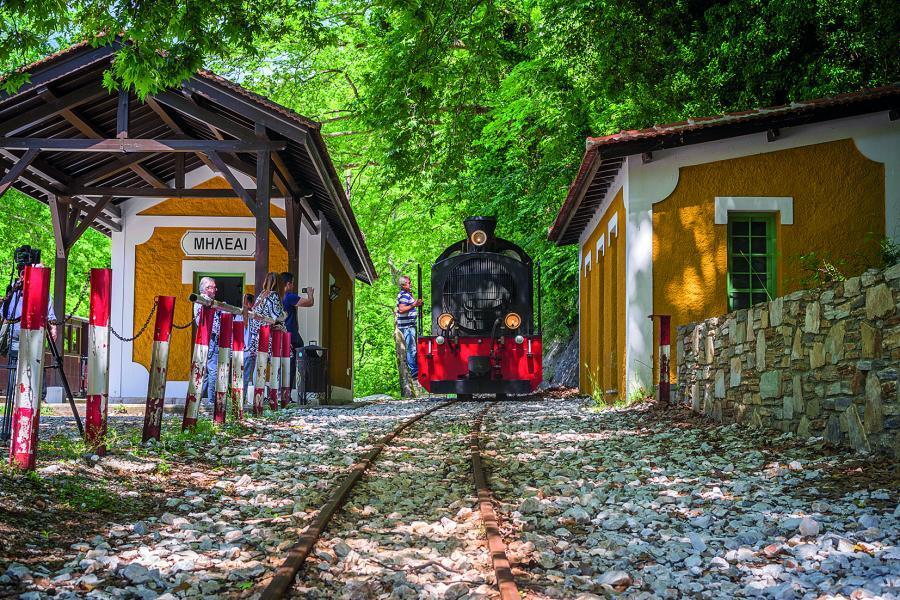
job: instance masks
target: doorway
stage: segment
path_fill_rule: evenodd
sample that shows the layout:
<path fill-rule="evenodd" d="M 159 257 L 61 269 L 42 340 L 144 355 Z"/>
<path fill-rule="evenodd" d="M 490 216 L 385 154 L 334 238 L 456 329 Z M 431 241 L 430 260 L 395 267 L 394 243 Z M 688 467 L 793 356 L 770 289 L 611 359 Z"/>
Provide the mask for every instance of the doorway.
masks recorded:
<path fill-rule="evenodd" d="M 199 282 L 204 277 L 212 277 L 216 282 L 217 291 L 216 294 L 216 300 L 227 303 L 233 306 L 241 307 L 244 290 L 244 274 L 230 273 L 194 272 L 194 290 L 199 290 Z"/>

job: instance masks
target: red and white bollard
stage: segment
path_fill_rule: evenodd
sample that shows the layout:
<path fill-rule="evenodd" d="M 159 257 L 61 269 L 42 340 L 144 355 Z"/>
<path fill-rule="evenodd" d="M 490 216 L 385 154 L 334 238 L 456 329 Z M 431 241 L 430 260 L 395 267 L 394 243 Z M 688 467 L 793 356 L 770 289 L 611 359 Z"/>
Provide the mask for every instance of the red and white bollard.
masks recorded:
<path fill-rule="evenodd" d="M 258 350 L 256 360 L 255 370 L 253 406 L 253 416 L 261 416 L 263 413 L 263 405 L 266 389 L 266 377 L 269 360 L 270 325 L 263 325 L 259 327 L 258 338 Z"/>
<path fill-rule="evenodd" d="M 202 389 L 203 378 L 206 374 L 207 362 L 214 318 L 215 309 L 201 305 L 199 313 L 199 322 L 197 327 L 188 384 L 188 388 L 184 410 L 182 429 L 192 429 L 196 424 L 199 412 L 199 395 Z"/>
<path fill-rule="evenodd" d="M 109 361 L 111 286 L 111 269 L 92 269 L 90 275 L 90 297 L 88 343 L 88 368 L 85 431 L 85 439 L 88 449 L 98 455 L 105 455 L 106 451 L 105 437 L 107 430 L 109 374 Z"/>
<path fill-rule="evenodd" d="M 230 374 L 231 366 L 231 351 L 233 324 L 233 314 L 222 312 L 220 316 L 220 325 L 218 341 L 218 356 L 213 419 L 215 423 L 224 424 L 226 419 L 226 398 L 231 382 Z"/>
<path fill-rule="evenodd" d="M 281 408 L 286 408 L 291 402 L 290 365 L 292 352 L 291 345 L 291 337 L 289 332 L 285 331 L 282 334 L 282 342 L 281 381 Z"/>
<path fill-rule="evenodd" d="M 232 412 L 234 416 L 238 421 L 243 421 L 244 376 L 244 370 L 243 366 L 244 356 L 244 322 L 234 320 L 232 330 L 231 361 L 231 378 Z"/>
<path fill-rule="evenodd" d="M 271 333 L 271 353 L 269 375 L 269 405 L 272 411 L 277 411 L 279 406 L 280 386 L 280 378 L 282 358 L 282 332 L 274 329 Z"/>
<path fill-rule="evenodd" d="M 670 340 L 671 317 L 668 315 L 656 315 L 659 319 L 660 332 L 659 335 L 659 380 L 656 399 L 659 406 L 666 407 L 670 404 Z"/>
<path fill-rule="evenodd" d="M 170 337 L 172 332 L 175 298 L 170 296 L 159 296 L 157 300 L 156 317 L 151 359 L 150 376 L 142 437 L 142 444 L 151 439 L 160 440 L 161 427 L 164 405 Z"/>
<path fill-rule="evenodd" d="M 36 266 L 25 266 L 24 275 L 17 372 L 17 381 L 12 419 L 12 436 L 10 444 L 9 462 L 11 466 L 30 471 L 35 469 L 39 427 L 40 408 L 44 370 L 44 339 L 48 308 L 50 269 Z"/>

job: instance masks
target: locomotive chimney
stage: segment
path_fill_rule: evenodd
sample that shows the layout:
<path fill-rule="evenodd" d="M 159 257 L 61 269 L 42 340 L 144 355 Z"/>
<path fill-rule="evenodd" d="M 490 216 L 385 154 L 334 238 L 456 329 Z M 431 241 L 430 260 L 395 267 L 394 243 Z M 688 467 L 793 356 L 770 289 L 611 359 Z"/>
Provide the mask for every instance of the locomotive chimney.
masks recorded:
<path fill-rule="evenodd" d="M 473 217 L 469 217 L 464 220 L 464 225 L 469 243 L 477 247 L 482 247 L 493 238 L 494 233 L 496 226 L 496 217 L 478 216 Z"/>

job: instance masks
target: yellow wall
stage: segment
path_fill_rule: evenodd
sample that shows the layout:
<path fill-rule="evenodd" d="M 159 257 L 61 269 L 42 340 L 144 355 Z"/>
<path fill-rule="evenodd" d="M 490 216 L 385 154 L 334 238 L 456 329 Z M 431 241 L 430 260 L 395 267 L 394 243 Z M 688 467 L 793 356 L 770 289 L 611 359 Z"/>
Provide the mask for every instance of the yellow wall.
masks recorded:
<path fill-rule="evenodd" d="M 137 214 L 143 216 L 216 216 L 251 217 L 252 215 L 250 211 L 240 198 L 169 198 Z M 229 184 L 221 177 L 217 176 L 195 186 L 193 189 L 217 189 L 230 188 Z M 285 217 L 285 210 L 273 204 L 270 208 L 270 217 Z"/>
<path fill-rule="evenodd" d="M 681 168 L 677 186 L 670 196 L 653 206 L 653 313 L 672 315 L 673 345 L 676 328 L 680 325 L 727 313 L 727 225 L 714 225 L 714 197 L 719 196 L 760 196 L 793 197 L 793 225 L 776 225 L 776 246 L 777 296 L 797 291 L 803 274 L 796 259 L 802 254 L 816 252 L 849 261 L 844 275 L 855 275 L 878 254 L 874 244 L 865 240 L 869 231 L 882 237 L 885 232 L 884 166 L 863 157 L 850 139 L 826 143 Z M 670 374 L 674 381 L 675 368 L 673 348 Z M 658 331 L 654 330 L 654 350 L 658 343 Z"/>
<path fill-rule="evenodd" d="M 316 301 L 322 301 L 323 335 L 322 346 L 329 348 L 329 381 L 331 385 L 345 388 L 352 389 L 352 337 L 353 333 L 352 320 L 352 311 L 354 299 L 354 279 L 347 274 L 342 263 L 330 244 L 325 243 L 323 278 L 320 291 L 316 296 Z M 336 285 L 340 288 L 339 295 L 333 302 L 329 298 L 329 274 L 333 277 Z M 347 313 L 347 300 L 351 302 L 351 313 Z"/>
<path fill-rule="evenodd" d="M 618 398 L 614 395 L 605 395 L 606 390 L 618 390 L 621 397 L 625 388 L 625 242 L 625 216 L 622 190 L 620 189 L 595 228 L 588 237 L 582 247 L 580 315 L 580 388 L 582 392 L 595 395 L 602 394 L 605 399 L 611 402 Z M 610 221 L 615 213 L 618 217 L 618 233 L 610 238 L 608 231 Z M 606 252 L 598 256 L 596 250 L 597 242 L 601 235 L 605 236 Z M 591 253 L 591 270 L 585 273 L 584 257 Z"/>
<path fill-rule="evenodd" d="M 192 306 L 186 298 L 193 290 L 191 284 L 182 284 L 182 272 L 181 261 L 187 258 L 181 248 L 181 239 L 186 231 L 209 230 L 215 232 L 216 228 L 188 227 L 155 228 L 150 240 L 135 247 L 134 332 L 143 325 L 157 295 L 167 295 L 176 297 L 174 324 L 185 324 L 191 320 Z M 183 381 L 188 378 L 192 346 L 191 327 L 183 330 L 173 330 L 170 347 L 168 379 L 172 381 Z M 132 360 L 143 365 L 149 370 L 153 337 L 152 332 L 154 322 L 150 322 L 149 331 L 133 342 Z M 285 248 L 272 236 L 269 249 L 270 270 L 280 272 L 287 269 L 287 256 Z M 224 262 L 241 259 L 220 258 L 215 260 Z M 253 292 L 253 286 L 247 285 L 247 292 Z M 247 230 L 239 228 L 227 228 L 233 231 Z"/>

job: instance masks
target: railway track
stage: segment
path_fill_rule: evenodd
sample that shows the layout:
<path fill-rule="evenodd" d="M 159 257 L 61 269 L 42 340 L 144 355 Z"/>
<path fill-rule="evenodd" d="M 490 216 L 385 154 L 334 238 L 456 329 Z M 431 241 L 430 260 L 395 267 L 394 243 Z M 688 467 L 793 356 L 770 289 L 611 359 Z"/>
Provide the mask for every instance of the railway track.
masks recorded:
<path fill-rule="evenodd" d="M 483 416 L 492 407 L 452 401 L 436 405 L 404 421 L 382 438 L 351 469 L 322 506 L 313 522 L 306 528 L 272 578 L 259 591 L 263 600 L 310 594 L 318 587 L 306 588 L 305 584 L 325 586 L 345 585 L 345 593 L 357 584 L 355 596 L 375 595 L 366 580 L 366 569 L 372 567 L 394 574 L 397 582 L 385 584 L 404 598 L 417 594 L 405 582 L 428 581 L 432 575 L 423 575 L 423 571 L 435 573 L 437 589 L 447 590 L 443 597 L 453 597 L 453 590 L 461 590 L 463 594 L 512 600 L 520 597 L 510 569 L 482 462 L 480 436 Z M 323 542 L 326 531 L 339 541 L 344 559 L 360 577 L 345 583 L 329 572 L 330 564 L 321 557 L 336 558 L 336 554 L 316 547 L 335 541 Z M 375 536 L 373 552 L 365 552 L 357 543 L 353 550 L 342 541 Z M 433 424 L 427 424 L 432 413 L 449 408 L 455 411 Z M 467 566 L 467 578 L 455 572 L 448 556 Z M 310 557 L 315 558 L 318 569 L 303 569 Z M 442 491 L 443 497 L 425 493 L 436 487 Z M 336 591 L 331 588 L 320 595 L 330 598 Z M 407 497 L 396 498 L 399 489 L 407 490 Z M 428 477 L 440 477 L 431 481 L 432 488 L 425 487 Z M 397 509 L 385 517 L 383 513 L 395 505 Z M 440 550 L 436 553 L 427 547 L 431 544 Z M 429 522 L 434 523 L 434 530 L 429 530 Z M 474 498 L 475 510 L 470 510 Z"/>

